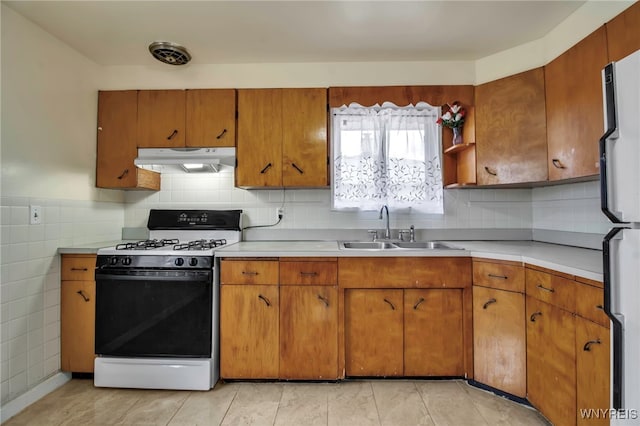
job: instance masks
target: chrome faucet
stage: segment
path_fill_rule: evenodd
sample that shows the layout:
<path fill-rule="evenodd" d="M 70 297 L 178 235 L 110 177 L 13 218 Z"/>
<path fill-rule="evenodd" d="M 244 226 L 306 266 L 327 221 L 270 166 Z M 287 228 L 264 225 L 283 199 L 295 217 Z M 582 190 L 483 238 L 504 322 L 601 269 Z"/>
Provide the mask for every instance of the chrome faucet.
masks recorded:
<path fill-rule="evenodd" d="M 383 205 L 379 213 L 379 219 L 383 219 L 383 210 L 386 210 L 386 225 L 384 233 L 384 239 L 391 239 L 391 234 L 389 224 L 389 212 L 388 207 L 387 205 Z"/>

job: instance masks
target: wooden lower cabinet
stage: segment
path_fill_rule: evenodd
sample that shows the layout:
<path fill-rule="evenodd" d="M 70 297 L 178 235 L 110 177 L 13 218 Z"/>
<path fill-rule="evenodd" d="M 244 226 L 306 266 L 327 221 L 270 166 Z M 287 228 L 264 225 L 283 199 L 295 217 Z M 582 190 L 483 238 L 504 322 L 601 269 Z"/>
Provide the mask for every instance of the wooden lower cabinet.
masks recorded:
<path fill-rule="evenodd" d="M 463 313 L 462 290 L 406 289 L 404 293 L 404 376 L 464 376 Z"/>
<path fill-rule="evenodd" d="M 522 398 L 526 397 L 526 344 L 525 299 L 523 294 L 514 292 L 489 288 L 473 286 L 474 349 L 474 380 L 500 390 Z"/>
<path fill-rule="evenodd" d="M 95 281 L 69 281 L 63 280 L 61 284 L 61 371 L 84 373 L 94 373 L 95 348 Z"/>
<path fill-rule="evenodd" d="M 560 308 L 527 296 L 526 301 L 527 336 L 527 394 L 529 401 L 549 419 L 555 426 L 576 425 L 576 353 L 575 349 L 576 341 L 574 315 Z"/>
<path fill-rule="evenodd" d="M 464 376 L 463 289 L 347 289 L 345 293 L 345 360 L 347 376 Z"/>
<path fill-rule="evenodd" d="M 336 287 L 328 286 L 296 286 L 281 286 L 280 291 L 280 360 L 279 377 L 285 379 L 336 379 L 338 375 L 338 343 L 337 339 L 338 331 L 338 292 Z"/>
<path fill-rule="evenodd" d="M 610 408 L 610 330 L 607 328 L 577 316 L 575 320 L 576 332 L 576 371 L 577 393 L 577 425 L 609 425 L 609 420 L 605 418 L 591 418 L 581 415 L 581 410 L 605 410 Z"/>
<path fill-rule="evenodd" d="M 220 299 L 220 374 L 222 378 L 229 378 L 274 379 L 279 377 L 279 287 L 272 285 L 222 285 Z"/>
<path fill-rule="evenodd" d="M 345 291 L 345 360 L 346 376 L 403 376 L 403 290 L 373 289 L 352 289 Z"/>

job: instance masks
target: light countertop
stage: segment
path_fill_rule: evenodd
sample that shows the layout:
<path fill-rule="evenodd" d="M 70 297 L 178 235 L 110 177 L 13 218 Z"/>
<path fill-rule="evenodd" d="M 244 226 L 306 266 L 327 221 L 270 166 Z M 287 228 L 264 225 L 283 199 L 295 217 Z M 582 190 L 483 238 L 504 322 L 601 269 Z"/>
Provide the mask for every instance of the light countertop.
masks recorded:
<path fill-rule="evenodd" d="M 445 241 L 447 244 L 461 248 L 461 250 L 383 250 L 376 251 L 362 250 L 339 250 L 337 241 L 247 241 L 229 245 L 215 251 L 217 257 L 394 257 L 398 256 L 427 257 L 439 256 L 444 257 L 475 257 L 522 262 L 602 282 L 602 251 L 531 241 Z M 100 248 L 113 246 L 123 241 L 107 241 L 59 248 L 58 254 L 95 254 Z"/>
<path fill-rule="evenodd" d="M 340 250 L 336 241 L 250 241 L 233 244 L 216 251 L 216 257 L 394 257 L 398 256 L 429 257 L 437 256 L 446 257 L 475 257 L 522 262 L 602 282 L 602 271 L 603 267 L 601 251 L 532 241 L 446 241 L 447 244 L 461 248 L 463 250 L 381 250 L 377 251 L 361 250 Z"/>

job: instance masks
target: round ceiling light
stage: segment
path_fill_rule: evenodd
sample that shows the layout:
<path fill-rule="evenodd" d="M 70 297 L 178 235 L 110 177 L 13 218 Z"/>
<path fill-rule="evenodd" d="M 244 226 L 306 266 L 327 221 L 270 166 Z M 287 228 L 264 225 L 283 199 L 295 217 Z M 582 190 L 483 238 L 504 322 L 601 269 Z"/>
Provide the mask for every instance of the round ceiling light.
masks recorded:
<path fill-rule="evenodd" d="M 162 62 L 171 65 L 185 65 L 191 60 L 191 56 L 185 47 L 171 42 L 159 41 L 149 44 L 149 50 L 153 57 Z"/>

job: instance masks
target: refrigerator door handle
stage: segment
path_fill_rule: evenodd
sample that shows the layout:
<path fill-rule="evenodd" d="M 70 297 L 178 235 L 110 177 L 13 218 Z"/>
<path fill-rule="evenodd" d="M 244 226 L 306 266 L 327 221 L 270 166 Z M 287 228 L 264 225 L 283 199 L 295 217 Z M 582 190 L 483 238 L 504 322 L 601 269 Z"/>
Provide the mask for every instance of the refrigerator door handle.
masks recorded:
<path fill-rule="evenodd" d="M 601 210 L 610 221 L 614 223 L 624 223 L 609 207 L 609 193 L 607 153 L 607 142 L 611 139 L 617 139 L 618 132 L 615 91 L 615 63 L 612 62 L 605 67 L 602 72 L 603 80 L 603 93 L 605 117 L 605 132 L 599 141 L 599 151 L 600 155 L 599 159 L 600 177 Z"/>
<path fill-rule="evenodd" d="M 604 311 L 610 319 L 612 324 L 613 340 L 613 354 L 612 365 L 613 369 L 612 376 L 612 403 L 614 409 L 618 410 L 623 408 L 623 397 L 622 393 L 623 385 L 623 323 L 624 319 L 622 314 L 613 312 L 612 302 L 613 290 L 611 259 L 611 241 L 621 230 L 630 228 L 617 227 L 610 230 L 603 240 L 603 273 L 604 295 Z"/>

